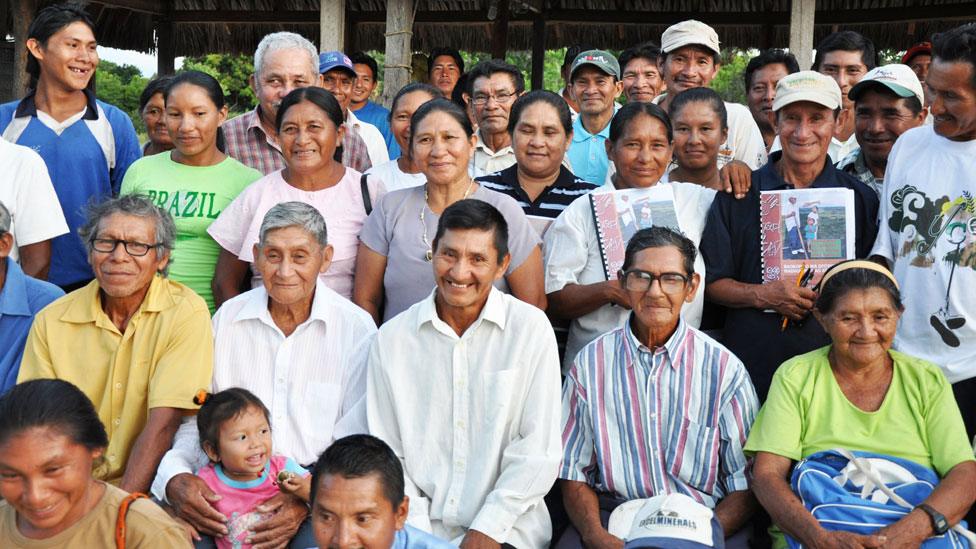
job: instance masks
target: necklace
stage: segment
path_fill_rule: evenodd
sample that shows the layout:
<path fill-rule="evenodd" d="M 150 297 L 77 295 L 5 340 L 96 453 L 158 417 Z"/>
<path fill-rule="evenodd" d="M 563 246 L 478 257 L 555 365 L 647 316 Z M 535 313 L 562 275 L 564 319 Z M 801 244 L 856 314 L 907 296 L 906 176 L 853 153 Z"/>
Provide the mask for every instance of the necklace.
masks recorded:
<path fill-rule="evenodd" d="M 431 245 L 428 238 L 428 230 L 425 221 L 425 211 L 428 206 L 429 196 L 427 184 L 425 182 L 424 189 L 424 203 L 420 211 L 419 218 L 421 224 L 423 228 L 422 240 L 426 251 L 423 259 L 428 262 L 432 262 L 433 253 Z M 474 184 L 474 180 L 471 180 L 461 200 L 466 199 L 469 195 Z"/>

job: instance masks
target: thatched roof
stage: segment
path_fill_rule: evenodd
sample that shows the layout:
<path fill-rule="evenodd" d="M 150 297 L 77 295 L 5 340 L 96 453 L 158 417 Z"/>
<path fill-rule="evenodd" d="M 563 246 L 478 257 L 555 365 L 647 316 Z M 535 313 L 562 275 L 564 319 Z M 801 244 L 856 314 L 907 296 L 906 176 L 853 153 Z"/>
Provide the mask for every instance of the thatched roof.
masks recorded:
<path fill-rule="evenodd" d="M 648 40 L 658 41 L 663 30 L 672 22 L 692 17 L 708 22 L 718 29 L 723 45 L 739 47 L 786 47 L 789 40 L 790 0 L 509 0 L 508 49 L 525 51 L 531 48 L 532 20 L 540 15 L 546 20 L 546 48 L 555 48 L 574 43 L 588 43 L 600 47 L 620 48 Z M 99 42 L 107 46 L 144 51 L 155 50 L 154 30 L 167 16 L 164 6 L 171 5 L 177 55 L 196 55 L 214 52 L 252 52 L 263 35 L 280 30 L 297 31 L 317 43 L 319 38 L 319 0 L 91 0 L 88 7 L 97 21 Z M 872 39 L 879 48 L 901 49 L 966 20 L 976 20 L 976 0 L 818 0 L 814 42 L 838 28 L 857 30 Z M 436 45 L 449 45 L 469 51 L 486 51 L 490 48 L 492 25 L 488 18 L 489 6 L 499 4 L 499 0 L 415 0 L 418 9 L 412 44 L 416 51 L 425 51 Z M 350 49 L 384 49 L 386 0 L 345 0 Z M 10 30 L 10 5 L 20 0 L 0 0 L 0 6 L 8 15 L 0 19 L 0 32 Z"/>

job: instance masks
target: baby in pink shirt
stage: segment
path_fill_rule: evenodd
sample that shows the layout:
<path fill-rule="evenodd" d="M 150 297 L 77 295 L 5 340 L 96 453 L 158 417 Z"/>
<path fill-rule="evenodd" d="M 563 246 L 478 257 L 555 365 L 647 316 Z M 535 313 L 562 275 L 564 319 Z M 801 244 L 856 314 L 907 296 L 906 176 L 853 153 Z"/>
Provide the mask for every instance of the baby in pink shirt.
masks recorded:
<path fill-rule="evenodd" d="M 213 506 L 227 518 L 228 536 L 215 539 L 218 549 L 245 549 L 251 546 L 246 542 L 252 526 L 266 518 L 257 508 L 280 491 L 291 493 L 309 502 L 310 473 L 289 458 L 272 454 L 272 441 L 268 410 L 257 396 L 245 389 L 231 388 L 214 394 L 202 393 L 194 399 L 201 407 L 196 418 L 201 444 L 211 463 L 196 473 L 221 498 Z"/>

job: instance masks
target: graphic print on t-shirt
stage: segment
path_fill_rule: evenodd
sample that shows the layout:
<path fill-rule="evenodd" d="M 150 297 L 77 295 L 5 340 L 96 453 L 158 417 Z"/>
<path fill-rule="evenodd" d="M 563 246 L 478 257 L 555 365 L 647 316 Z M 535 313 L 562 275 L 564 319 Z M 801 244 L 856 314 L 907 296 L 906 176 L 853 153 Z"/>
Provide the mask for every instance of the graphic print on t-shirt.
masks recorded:
<path fill-rule="evenodd" d="M 930 325 L 945 344 L 951 347 L 958 347 L 961 342 L 955 331 L 963 327 L 968 320 L 959 312 L 952 309 L 949 297 L 957 269 L 976 269 L 976 200 L 971 192 L 962 191 L 962 195 L 953 199 L 944 196 L 933 199 L 917 188 L 909 185 L 894 192 L 891 196 L 892 213 L 887 222 L 890 229 L 901 233 L 904 245 L 894 252 L 900 257 L 909 257 L 911 266 L 925 269 L 938 268 L 937 262 L 944 263 L 949 272 L 945 298 L 932 306 L 939 308 L 931 312 Z"/>

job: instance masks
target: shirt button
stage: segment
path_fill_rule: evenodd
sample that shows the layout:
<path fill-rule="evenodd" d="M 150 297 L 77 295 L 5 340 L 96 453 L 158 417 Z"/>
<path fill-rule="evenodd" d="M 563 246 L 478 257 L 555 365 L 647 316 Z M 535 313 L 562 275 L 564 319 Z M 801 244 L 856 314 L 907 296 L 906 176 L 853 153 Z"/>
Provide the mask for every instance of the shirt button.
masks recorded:
<path fill-rule="evenodd" d="M 118 390 L 120 390 L 122 389 L 122 385 L 120 382 L 115 384 L 115 388 Z"/>
<path fill-rule="evenodd" d="M 115 457 L 117 457 L 113 454 L 110 454 L 108 457 L 109 461 L 115 461 Z"/>
<path fill-rule="evenodd" d="M 121 420 L 120 418 L 116 418 L 113 423 L 117 426 L 121 424 Z"/>

